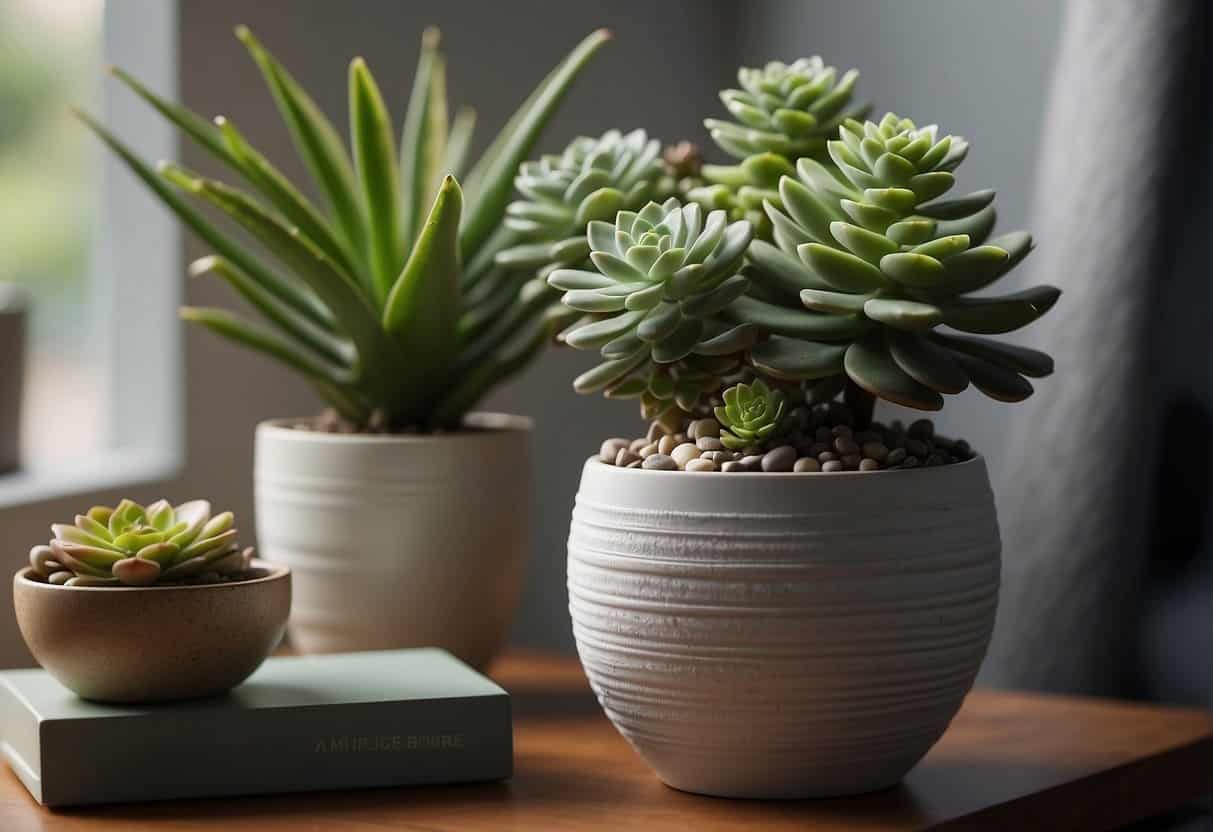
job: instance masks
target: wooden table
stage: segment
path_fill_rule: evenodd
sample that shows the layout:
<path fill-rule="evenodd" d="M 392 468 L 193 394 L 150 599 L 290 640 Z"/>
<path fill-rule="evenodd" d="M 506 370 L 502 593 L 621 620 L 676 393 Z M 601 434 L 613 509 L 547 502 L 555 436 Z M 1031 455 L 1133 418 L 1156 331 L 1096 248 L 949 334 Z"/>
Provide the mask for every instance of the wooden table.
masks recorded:
<path fill-rule="evenodd" d="M 59 832 L 63 830 L 216 830 L 269 832 L 403 830 L 689 830 L 696 832 L 738 828 L 834 830 L 902 830 L 932 828 L 998 830 L 1060 830 L 1107 829 L 1150 816 L 1213 793 L 1213 719 L 1207 712 L 1106 701 L 984 691 L 974 691 L 944 738 L 898 788 L 860 798 L 792 802 L 729 801 L 681 793 L 660 784 L 601 714 L 574 659 L 515 655 L 499 662 L 492 674 L 515 695 L 516 774 L 508 783 L 442 787 L 418 787 L 112 806 L 50 812 L 37 805 L 10 771 L 0 773 L 0 830 L 7 832 Z"/>

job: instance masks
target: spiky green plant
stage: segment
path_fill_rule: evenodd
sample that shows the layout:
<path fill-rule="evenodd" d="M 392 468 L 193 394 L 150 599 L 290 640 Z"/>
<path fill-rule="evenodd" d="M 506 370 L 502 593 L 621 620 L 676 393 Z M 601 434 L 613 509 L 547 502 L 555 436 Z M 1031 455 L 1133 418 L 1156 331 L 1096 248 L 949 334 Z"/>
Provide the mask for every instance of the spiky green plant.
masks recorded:
<path fill-rule="evenodd" d="M 533 325 L 553 303 L 553 295 L 529 273 L 494 263 L 495 254 L 517 240 L 502 223 L 516 171 L 583 66 L 610 36 L 603 30 L 588 36 L 531 94 L 463 179 L 475 114 L 467 108 L 448 121 L 444 63 L 435 29 L 427 31 L 398 145 L 377 84 L 362 59 L 354 59 L 349 70 L 350 148 L 308 94 L 245 27 L 236 30 L 260 70 L 300 155 L 326 202 L 325 211 L 315 206 L 223 117 L 210 122 L 158 96 L 118 69 L 114 75 L 243 180 L 247 191 L 166 163 L 153 170 L 93 118 L 80 116 L 147 186 L 216 252 L 191 266 L 193 274 L 213 273 L 236 289 L 271 326 L 263 328 L 220 308 L 184 308 L 181 316 L 300 372 L 339 413 L 360 426 L 375 417 L 391 429 L 453 427 L 487 390 L 527 364 L 553 333 L 549 324 Z M 212 224 L 185 197 L 193 197 L 234 221 L 277 260 L 274 265 Z"/>
<path fill-rule="evenodd" d="M 726 389 L 723 394 L 724 405 L 715 407 L 714 413 L 721 426 L 720 441 L 727 449 L 736 450 L 760 445 L 777 431 L 782 421 L 785 404 L 785 395 L 780 391 L 771 389 L 759 378 L 750 384 L 740 383 Z"/>
<path fill-rule="evenodd" d="M 779 205 L 778 182 L 781 176 L 793 174 L 793 165 L 801 158 L 814 158 L 829 164 L 825 145 L 845 119 L 860 117 L 868 110 L 866 106 L 851 107 L 852 93 L 859 74 L 854 68 L 840 75 L 835 67 L 826 65 L 819 55 L 796 60 L 789 64 L 773 61 L 760 68 L 740 68 L 737 75 L 741 89 L 724 89 L 719 96 L 735 121 L 708 118 L 704 122 L 717 146 L 728 155 L 744 161 L 733 165 L 704 165 L 700 175 L 706 184 L 689 192 L 689 198 L 709 208 L 727 209 L 732 219 L 750 219 L 760 238 L 769 238 L 770 226 L 761 207 L 766 200 Z"/>
<path fill-rule="evenodd" d="M 74 524 L 52 524 L 53 538 L 48 545 L 34 546 L 29 555 L 34 572 L 49 583 L 73 586 L 144 586 L 160 583 L 176 583 L 200 577 L 234 575 L 247 571 L 254 549 L 240 547 L 231 511 L 211 516 L 211 503 L 198 499 L 174 507 L 163 499 L 145 507 L 125 498 L 116 507 L 95 506 L 83 515 L 77 515 Z"/>
<path fill-rule="evenodd" d="M 588 314 L 561 335 L 566 343 L 578 349 L 598 349 L 606 361 L 581 375 L 573 385 L 582 394 L 605 389 L 617 397 L 641 396 L 648 385 L 633 375 L 652 364 L 671 365 L 699 356 L 714 357 L 737 352 L 752 343 L 752 326 L 730 326 L 717 320 L 720 311 L 744 293 L 749 281 L 737 272 L 753 232 L 747 221 L 729 223 L 723 211 L 710 212 L 705 218 L 699 204 L 685 206 L 672 197 L 663 204 L 649 203 L 640 212 L 620 211 L 614 223 L 598 221 L 588 223 L 587 236 L 593 270 L 558 269 L 547 278 L 550 285 L 565 292 L 561 300 L 568 308 Z"/>
<path fill-rule="evenodd" d="M 1023 231 L 988 239 L 994 225 L 993 191 L 978 191 L 955 199 L 940 199 L 954 186 L 954 171 L 968 152 L 964 140 L 889 114 L 878 123 L 846 121 L 827 149 L 846 183 L 813 159 L 800 159 L 797 178 L 783 177 L 779 188 L 785 212 L 768 204 L 775 244 L 756 241 L 748 253 L 755 268 L 747 272 L 767 299 L 745 298 L 729 311 L 738 319 L 760 326 L 769 337 L 752 349 L 749 358 L 756 369 L 779 379 L 811 379 L 842 373 L 867 394 L 926 411 L 942 408 L 942 394 L 959 393 L 971 383 L 991 398 L 1012 402 L 1024 399 L 1034 390 L 1024 376 L 1039 377 L 1052 373 L 1053 360 L 1043 353 L 989 339 L 937 332 L 939 326 L 977 335 L 1006 333 L 1029 324 L 1050 309 L 1061 293 L 1052 286 L 1039 286 L 1006 296 L 969 296 L 1000 279 L 1031 251 L 1031 237 Z"/>
<path fill-rule="evenodd" d="M 626 134 L 611 129 L 598 138 L 577 137 L 559 155 L 544 155 L 539 161 L 522 163 L 514 184 L 522 196 L 507 207 L 505 224 L 524 241 L 499 253 L 496 259 L 499 265 L 533 270 L 542 266 L 539 276 L 544 279 L 555 268 L 582 264 L 591 253 L 584 234 L 589 222 L 612 219 L 620 210 L 638 210 L 652 198 L 664 172 L 660 142 L 639 129 Z"/>

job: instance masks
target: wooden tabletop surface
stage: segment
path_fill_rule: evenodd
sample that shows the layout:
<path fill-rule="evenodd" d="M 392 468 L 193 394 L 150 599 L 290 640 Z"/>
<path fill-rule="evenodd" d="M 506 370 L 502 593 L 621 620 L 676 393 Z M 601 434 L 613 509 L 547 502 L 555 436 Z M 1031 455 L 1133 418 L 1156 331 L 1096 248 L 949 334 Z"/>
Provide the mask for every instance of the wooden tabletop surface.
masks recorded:
<path fill-rule="evenodd" d="M 974 691 L 944 738 L 898 788 L 868 796 L 834 800 L 771 802 L 721 800 L 682 793 L 662 785 L 602 716 L 575 659 L 519 655 L 503 658 L 490 673 L 512 692 L 515 702 L 516 771 L 512 781 L 494 784 L 310 793 L 253 798 L 198 800 L 49 811 L 37 805 L 10 771 L 0 772 L 0 831 L 19 832 L 202 830 L 277 832 L 330 829 L 352 832 L 399 830 L 689 830 L 696 832 L 741 828 L 816 830 L 908 830 L 912 829 L 1051 830 L 1109 829 L 1156 814 L 1213 793 L 1213 717 L 1207 712 L 1118 702 L 985 691 Z"/>

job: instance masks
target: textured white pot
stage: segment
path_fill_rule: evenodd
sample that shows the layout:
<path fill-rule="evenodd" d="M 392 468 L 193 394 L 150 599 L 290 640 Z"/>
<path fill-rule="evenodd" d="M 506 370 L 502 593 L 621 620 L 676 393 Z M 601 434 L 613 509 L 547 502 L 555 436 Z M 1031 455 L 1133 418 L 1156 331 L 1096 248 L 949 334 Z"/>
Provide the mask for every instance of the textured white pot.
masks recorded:
<path fill-rule="evenodd" d="M 574 631 L 582 664 L 607 716 L 666 784 L 683 790 L 726 797 L 781 798 L 854 794 L 891 786 L 900 780 L 941 736 L 971 687 L 995 624 L 1001 544 L 984 460 L 918 470 L 831 474 L 695 473 L 621 469 L 590 459 L 584 468 L 569 538 L 568 582 Z"/>
<path fill-rule="evenodd" d="M 339 435 L 291 429 L 278 420 L 260 424 L 256 434 L 255 495 L 258 544 L 262 557 L 289 566 L 294 574 L 294 601 L 288 631 L 293 646 L 306 653 L 425 646 L 441 646 L 476 667 L 485 667 L 505 641 L 516 606 L 529 547 L 530 492 L 528 450 L 530 420 L 505 414 L 469 414 L 466 432 L 434 435 Z"/>

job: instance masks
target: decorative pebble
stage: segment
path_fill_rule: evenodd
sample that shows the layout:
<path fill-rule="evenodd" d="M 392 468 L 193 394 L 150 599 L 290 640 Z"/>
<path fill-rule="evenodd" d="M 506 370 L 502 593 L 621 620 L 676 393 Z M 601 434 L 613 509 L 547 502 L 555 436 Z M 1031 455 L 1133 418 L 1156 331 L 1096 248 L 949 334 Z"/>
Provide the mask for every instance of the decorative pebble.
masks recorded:
<path fill-rule="evenodd" d="M 616 458 L 621 450 L 627 449 L 629 445 L 629 440 L 622 438 L 612 438 L 604 441 L 601 446 L 599 456 L 601 461 L 608 464 L 615 464 Z"/>
<path fill-rule="evenodd" d="M 835 460 L 831 460 L 821 464 L 821 470 L 828 473 L 837 472 L 844 470 L 842 462 Z"/>
<path fill-rule="evenodd" d="M 827 462 L 838 460 L 838 455 L 830 451 L 823 451 L 817 455 L 818 461 L 824 465 Z"/>
<path fill-rule="evenodd" d="M 679 444 L 668 453 L 674 460 L 679 468 L 685 468 L 687 463 L 699 457 L 701 453 L 700 449 L 695 445 L 690 442 Z"/>
<path fill-rule="evenodd" d="M 879 470 L 881 466 L 877 460 L 870 458 L 864 458 L 859 462 L 858 470 L 863 471 L 868 471 Z"/>
<path fill-rule="evenodd" d="M 896 448 L 888 452 L 885 461 L 887 465 L 901 465 L 907 457 L 907 451 L 903 448 Z"/>
<path fill-rule="evenodd" d="M 665 470 L 670 471 L 678 469 L 678 465 L 672 457 L 668 455 L 660 453 L 655 453 L 645 458 L 642 465 L 643 469 L 658 470 Z"/>
<path fill-rule="evenodd" d="M 889 454 L 889 449 L 882 442 L 876 441 L 870 441 L 863 444 L 861 450 L 864 457 L 878 462 L 882 462 L 886 460 Z"/>
<path fill-rule="evenodd" d="M 799 473 L 813 473 L 821 471 L 821 465 L 815 458 L 809 457 L 803 457 L 796 460 L 793 467 L 793 471 Z"/>
<path fill-rule="evenodd" d="M 665 427 L 660 422 L 654 421 L 650 425 L 646 434 L 646 439 L 650 442 L 655 442 L 668 433 Z"/>
<path fill-rule="evenodd" d="M 639 454 L 643 459 L 658 453 L 658 447 L 657 443 L 651 443 L 646 445 L 640 449 Z"/>
<path fill-rule="evenodd" d="M 719 437 L 720 431 L 720 424 L 714 419 L 707 418 L 696 420 L 691 422 L 687 430 L 687 437 L 693 440 L 704 438 Z"/>
<path fill-rule="evenodd" d="M 56 571 L 49 576 L 48 581 L 50 584 L 60 585 L 64 584 L 74 576 L 74 573 L 69 571 Z"/>
<path fill-rule="evenodd" d="M 911 456 L 907 456 L 903 462 L 901 463 L 901 467 L 906 469 L 911 468 L 917 467 L 919 465 L 919 461 L 917 457 Z"/>
<path fill-rule="evenodd" d="M 843 457 L 860 453 L 860 447 L 854 440 L 847 436 L 841 435 L 834 439 L 833 447 L 835 451 Z"/>
<path fill-rule="evenodd" d="M 629 448 L 633 453 L 639 454 L 642 448 L 649 444 L 649 440 L 644 437 L 641 437 L 634 440 L 630 443 Z"/>
<path fill-rule="evenodd" d="M 703 436 L 695 439 L 696 446 L 702 451 L 717 451 L 721 450 L 725 447 L 718 438 L 711 436 Z"/>
<path fill-rule="evenodd" d="M 762 455 L 746 455 L 741 457 L 739 461 L 740 463 L 746 471 L 755 471 L 760 469 L 762 461 Z"/>
<path fill-rule="evenodd" d="M 792 470 L 797 456 L 795 447 L 788 445 L 784 445 L 773 449 L 761 457 L 761 470 L 768 472 L 784 472 Z"/>
<path fill-rule="evenodd" d="M 673 434 L 668 434 L 661 437 L 657 443 L 658 452 L 662 454 L 669 455 L 674 448 L 680 444 Z"/>
<path fill-rule="evenodd" d="M 860 454 L 853 454 L 841 455 L 840 460 L 847 470 L 858 470 L 861 459 Z"/>
<path fill-rule="evenodd" d="M 832 447 L 828 444 L 823 442 L 817 442 L 810 445 L 807 455 L 817 457 L 822 453 L 830 452 Z"/>
<path fill-rule="evenodd" d="M 905 448 L 910 455 L 917 457 L 925 457 L 929 451 L 928 447 L 924 441 L 912 438 L 907 438 L 905 444 Z"/>
<path fill-rule="evenodd" d="M 644 459 L 639 457 L 625 466 L 628 468 L 638 468 L 642 466 Z"/>
<path fill-rule="evenodd" d="M 700 458 L 695 458 L 686 463 L 684 470 L 694 472 L 713 472 L 717 470 L 716 463 L 711 460 Z"/>
<path fill-rule="evenodd" d="M 944 458 L 942 454 L 932 453 L 926 459 L 925 466 L 932 467 L 944 464 Z"/>
<path fill-rule="evenodd" d="M 743 472 L 747 469 L 738 461 L 731 460 L 723 463 L 720 468 L 721 471 L 725 473 Z"/>
<path fill-rule="evenodd" d="M 733 459 L 732 454 L 726 451 L 719 450 L 715 451 L 705 451 L 701 453 L 700 458 L 710 460 L 717 464 L 718 466 Z"/>
<path fill-rule="evenodd" d="M 910 424 L 906 431 L 907 435 L 913 438 L 923 440 L 929 440 L 933 438 L 934 434 L 934 426 L 932 421 L 928 419 L 918 419 Z"/>
<path fill-rule="evenodd" d="M 849 439 L 852 438 L 852 430 L 847 424 L 836 424 L 831 430 L 831 435 L 836 438 L 840 437 L 844 437 Z"/>
<path fill-rule="evenodd" d="M 627 448 L 621 448 L 618 453 L 613 463 L 619 467 L 626 467 L 635 461 L 639 461 L 643 457 Z"/>

